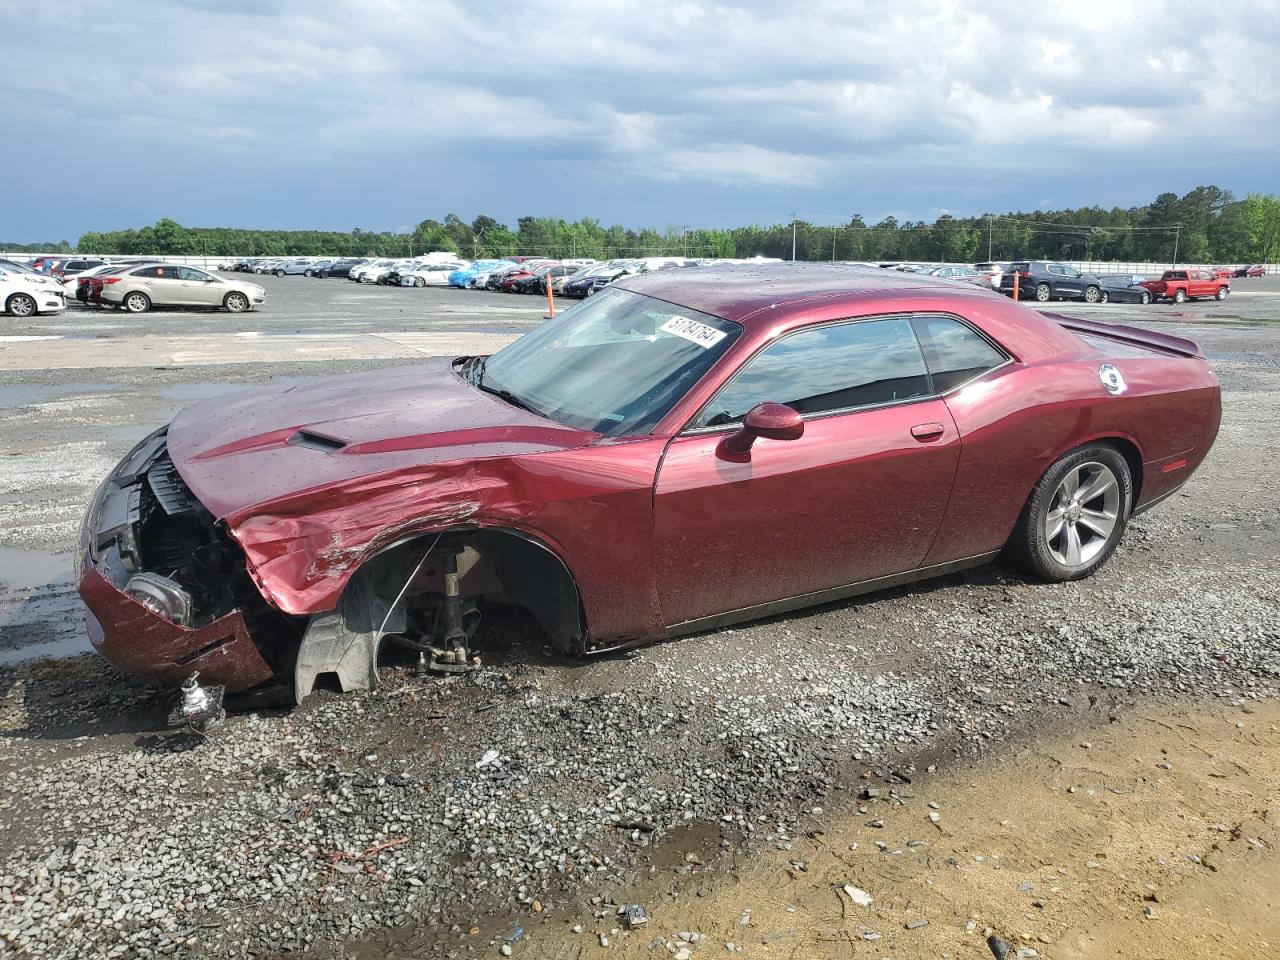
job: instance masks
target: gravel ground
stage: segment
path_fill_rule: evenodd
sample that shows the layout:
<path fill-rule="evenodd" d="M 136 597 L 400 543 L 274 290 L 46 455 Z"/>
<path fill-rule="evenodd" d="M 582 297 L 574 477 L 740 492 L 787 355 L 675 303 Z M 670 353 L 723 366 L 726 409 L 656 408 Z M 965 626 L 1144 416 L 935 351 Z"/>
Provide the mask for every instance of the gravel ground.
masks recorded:
<path fill-rule="evenodd" d="M 473 678 L 442 681 L 400 676 L 382 692 L 315 696 L 298 710 L 236 714 L 205 741 L 162 729 L 169 697 L 86 657 L 14 662 L 0 676 L 0 939 L 25 956 L 257 957 L 275 954 L 433 956 L 497 955 L 492 939 L 538 913 L 618 896 L 680 837 L 681 849 L 742 850 L 788 842 L 826 808 L 849 803 L 865 770 L 910 778 L 1077 713 L 1120 710 L 1143 697 L 1270 698 L 1280 693 L 1280 550 L 1271 481 L 1280 442 L 1270 427 L 1280 413 L 1280 297 L 1259 285 L 1227 302 L 1162 312 L 1093 308 L 1103 318 L 1162 322 L 1205 343 L 1224 382 L 1224 422 L 1215 452 L 1182 494 L 1134 522 L 1121 549 L 1098 577 L 1079 583 L 1044 587 L 997 567 L 583 664 L 556 661 L 517 619 L 490 629 L 488 666 Z M 0 525 L 12 547 L 0 554 L 0 651 L 11 659 L 77 644 L 80 625 L 64 564 L 81 505 L 93 483 L 134 439 L 206 387 L 331 371 L 342 364 L 279 357 L 233 369 L 46 371 L 0 380 L 7 456 L 0 463 Z M 436 302 L 502 306 L 514 297 L 348 288 L 340 293 L 389 311 L 417 308 L 406 329 L 431 328 Z M 315 298 L 325 282 L 288 278 L 272 286 L 272 308 L 292 288 Z M 189 333 L 209 322 L 202 315 L 156 315 L 158 322 Z M 80 320 L 86 328 L 126 318 L 95 314 Z M 292 323 L 322 312 L 303 303 Z"/>

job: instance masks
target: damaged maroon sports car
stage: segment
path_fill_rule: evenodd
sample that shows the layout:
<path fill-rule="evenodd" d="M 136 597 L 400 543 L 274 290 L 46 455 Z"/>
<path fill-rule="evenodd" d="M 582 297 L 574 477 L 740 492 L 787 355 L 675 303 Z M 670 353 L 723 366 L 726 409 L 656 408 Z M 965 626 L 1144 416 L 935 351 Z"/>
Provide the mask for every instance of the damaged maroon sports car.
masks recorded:
<path fill-rule="evenodd" d="M 1173 494 L 1204 459 L 1220 425 L 1219 383 L 1194 342 L 1155 332 L 1043 314 L 986 292 L 910 274 L 839 266 L 775 264 L 668 271 L 624 279 L 497 353 L 244 391 L 191 407 L 131 451 L 97 490 L 84 522 L 79 585 L 94 647 L 121 669 L 178 683 L 194 673 L 231 691 L 291 681 L 299 701 L 326 674 L 346 690 L 376 685 L 380 650 L 390 643 L 431 669 L 469 670 L 477 628 L 492 603 L 521 606 L 561 652 L 585 655 L 703 630 L 972 567 L 1006 552 L 1044 581 L 1072 580 L 1095 572 L 1115 549 L 1130 517 Z"/>

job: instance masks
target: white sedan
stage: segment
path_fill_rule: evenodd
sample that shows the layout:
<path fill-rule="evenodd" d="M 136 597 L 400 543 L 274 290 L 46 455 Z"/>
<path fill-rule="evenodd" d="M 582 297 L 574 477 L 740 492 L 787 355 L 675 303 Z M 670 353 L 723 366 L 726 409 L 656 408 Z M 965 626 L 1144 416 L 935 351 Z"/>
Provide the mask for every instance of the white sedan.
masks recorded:
<path fill-rule="evenodd" d="M 66 300 L 61 284 L 51 278 L 10 269 L 0 266 L 0 304 L 5 314 L 18 318 L 27 318 L 42 313 L 57 313 L 65 310 Z"/>
<path fill-rule="evenodd" d="M 375 282 L 376 276 L 391 270 L 398 261 L 387 259 L 378 259 L 360 265 L 352 269 L 349 274 L 349 279 L 359 282 Z"/>
<path fill-rule="evenodd" d="M 465 264 L 454 262 L 450 263 L 433 263 L 425 264 L 406 270 L 401 270 L 399 282 L 401 286 L 448 286 L 450 273 L 463 268 Z"/>

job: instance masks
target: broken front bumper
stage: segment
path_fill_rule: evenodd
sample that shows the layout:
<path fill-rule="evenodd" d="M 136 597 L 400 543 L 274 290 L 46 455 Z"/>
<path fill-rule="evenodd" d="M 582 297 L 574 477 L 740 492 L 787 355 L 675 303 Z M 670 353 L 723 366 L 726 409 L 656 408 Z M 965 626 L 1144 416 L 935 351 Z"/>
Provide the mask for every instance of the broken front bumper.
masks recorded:
<path fill-rule="evenodd" d="M 244 690 L 270 679 L 274 672 L 263 659 L 249 635 L 242 614 L 236 610 L 200 628 L 181 627 L 149 609 L 114 585 L 95 569 L 88 566 L 78 585 L 79 592 L 87 607 L 86 622 L 89 639 L 95 650 L 113 665 L 126 672 L 178 685 L 197 669 L 203 682 L 224 685 L 229 693 Z"/>
<path fill-rule="evenodd" d="M 251 638 L 241 610 L 233 610 L 206 623 L 189 625 L 177 622 L 125 592 L 130 577 L 144 571 L 138 534 L 148 510 L 171 509 L 173 498 L 184 495 L 184 489 L 174 492 L 172 472 L 162 469 L 167 457 L 165 431 L 159 431 L 144 440 L 114 469 L 95 494 L 81 527 L 77 570 L 78 590 L 87 608 L 86 621 L 90 642 L 98 653 L 122 671 L 178 684 L 198 669 L 205 682 L 224 685 L 230 693 L 246 689 L 270 679 L 274 673 Z"/>

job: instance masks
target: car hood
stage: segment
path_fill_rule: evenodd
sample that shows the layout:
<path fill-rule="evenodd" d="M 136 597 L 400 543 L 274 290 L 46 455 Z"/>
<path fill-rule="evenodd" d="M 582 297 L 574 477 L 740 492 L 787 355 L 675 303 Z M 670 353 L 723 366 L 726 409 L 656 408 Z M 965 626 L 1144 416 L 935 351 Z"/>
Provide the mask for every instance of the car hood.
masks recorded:
<path fill-rule="evenodd" d="M 586 446 L 600 435 L 562 426 L 478 390 L 455 373 L 450 360 L 441 357 L 410 367 L 372 371 L 240 391 L 183 409 L 168 428 L 168 450 L 173 463 L 195 497 L 217 518 L 236 522 L 267 505 L 288 499 L 304 510 L 306 494 L 328 490 L 358 499 L 360 489 L 375 489 L 449 472 L 446 465 L 527 454 Z"/>

